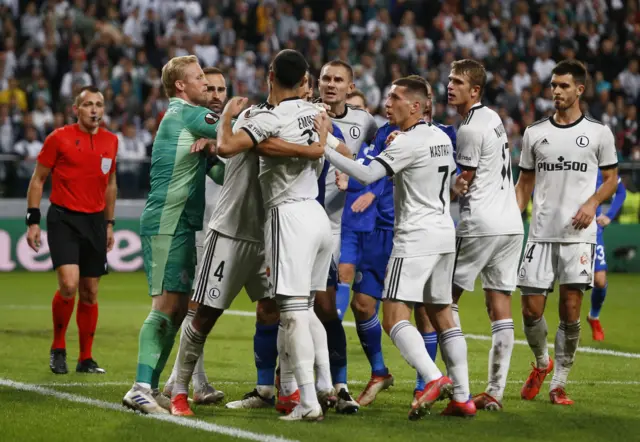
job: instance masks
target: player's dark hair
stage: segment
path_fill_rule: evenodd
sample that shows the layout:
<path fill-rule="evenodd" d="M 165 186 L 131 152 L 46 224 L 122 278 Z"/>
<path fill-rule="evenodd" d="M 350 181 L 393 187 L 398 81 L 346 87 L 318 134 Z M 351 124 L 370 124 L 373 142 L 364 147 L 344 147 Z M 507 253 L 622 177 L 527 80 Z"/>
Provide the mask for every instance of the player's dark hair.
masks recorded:
<path fill-rule="evenodd" d="M 207 67 L 203 69 L 203 73 L 206 75 L 224 75 L 222 71 L 218 68 L 216 67 Z"/>
<path fill-rule="evenodd" d="M 313 90 L 315 85 L 315 77 L 309 72 L 307 72 L 308 84 L 309 89 Z"/>
<path fill-rule="evenodd" d="M 99 88 L 95 86 L 91 85 L 87 86 L 85 86 L 80 89 L 74 101 L 74 105 L 77 106 L 81 104 L 81 96 L 82 96 L 84 92 L 93 93 L 97 93 L 102 94 Z"/>
<path fill-rule="evenodd" d="M 340 67 L 344 68 L 347 71 L 349 79 L 349 82 L 352 82 L 354 76 L 353 69 L 350 64 L 339 59 L 335 59 L 335 60 L 330 61 L 323 65 L 322 69 L 327 66 Z"/>
<path fill-rule="evenodd" d="M 362 99 L 364 104 L 364 107 L 367 108 L 368 104 L 367 105 L 367 100 L 364 94 L 361 90 L 357 89 L 354 89 L 353 91 L 347 94 L 347 99 L 353 98 L 354 97 L 358 97 Z"/>
<path fill-rule="evenodd" d="M 411 93 L 418 95 L 421 99 L 426 101 L 428 96 L 427 82 L 420 77 L 418 79 L 409 77 L 403 77 L 394 81 L 392 84 L 396 86 L 400 86 L 405 88 Z"/>
<path fill-rule="evenodd" d="M 578 86 L 579 85 L 586 85 L 587 79 L 587 70 L 584 64 L 577 60 L 570 59 L 559 62 L 553 69 L 551 74 L 558 75 L 571 75 Z"/>
<path fill-rule="evenodd" d="M 479 86 L 480 88 L 480 97 L 482 97 L 487 81 L 487 74 L 483 65 L 477 61 L 470 59 L 464 59 L 462 60 L 454 61 L 451 65 L 451 71 L 457 75 L 462 75 L 467 77 L 472 87 Z"/>
<path fill-rule="evenodd" d="M 286 49 L 279 52 L 273 60 L 271 64 L 271 71 L 274 73 L 275 81 L 281 86 L 288 89 L 292 89 L 299 86 L 309 67 L 307 62 L 302 54 L 296 50 Z"/>

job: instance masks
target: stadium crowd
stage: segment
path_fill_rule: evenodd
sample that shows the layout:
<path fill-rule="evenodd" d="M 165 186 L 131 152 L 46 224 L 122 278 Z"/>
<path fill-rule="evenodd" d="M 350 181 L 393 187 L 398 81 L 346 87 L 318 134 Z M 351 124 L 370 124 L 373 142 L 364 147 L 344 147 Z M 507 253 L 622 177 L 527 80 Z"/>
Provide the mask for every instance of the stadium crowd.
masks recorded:
<path fill-rule="evenodd" d="M 169 103 L 161 89 L 160 68 L 173 56 L 196 54 L 204 66 L 217 66 L 225 72 L 230 95 L 248 96 L 253 103 L 266 99 L 268 63 L 279 50 L 292 47 L 306 55 L 315 76 L 325 61 L 338 58 L 353 65 L 356 87 L 365 93 L 368 108 L 381 126 L 385 121 L 383 104 L 393 79 L 416 73 L 432 82 L 435 102 L 434 120 L 447 124 L 457 124 L 455 110 L 447 107 L 446 85 L 451 62 L 462 57 L 482 60 L 490 76 L 483 102 L 499 112 L 511 141 L 515 180 L 522 134 L 528 125 L 554 111 L 550 88 L 546 86 L 556 61 L 576 58 L 586 63 L 591 75 L 584 110 L 613 129 L 624 182 L 632 191 L 640 186 L 640 145 L 638 135 L 640 13 L 637 1 L 607 0 L 500 0 L 455 0 L 433 1 L 405 0 L 93 0 L 0 0 L 0 196 L 23 198 L 44 138 L 54 129 L 74 121 L 72 99 L 81 87 L 92 84 L 104 91 L 106 106 L 104 125 L 119 136 L 118 176 L 120 197 L 144 197 L 148 188 L 148 162 L 155 131 Z"/>

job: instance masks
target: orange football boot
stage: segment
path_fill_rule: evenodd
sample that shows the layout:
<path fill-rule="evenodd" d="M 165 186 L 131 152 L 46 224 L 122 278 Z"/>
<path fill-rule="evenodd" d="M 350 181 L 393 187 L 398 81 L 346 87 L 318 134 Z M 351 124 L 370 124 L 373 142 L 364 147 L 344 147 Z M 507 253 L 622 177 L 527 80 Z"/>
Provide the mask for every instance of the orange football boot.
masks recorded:
<path fill-rule="evenodd" d="M 193 416 L 194 414 L 189 405 L 188 400 L 188 395 L 183 393 L 184 394 L 179 394 L 171 398 L 171 414 L 175 416 Z"/>
<path fill-rule="evenodd" d="M 574 401 L 570 399 L 567 394 L 563 387 L 559 387 L 552 390 L 549 394 L 550 399 L 552 404 L 561 405 L 573 405 Z"/>
<path fill-rule="evenodd" d="M 476 414 L 476 406 L 473 400 L 469 400 L 466 402 L 458 402 L 451 400 L 445 409 L 441 414 L 442 416 L 465 417 L 474 417 Z"/>
<path fill-rule="evenodd" d="M 530 374 L 521 390 L 521 395 L 522 399 L 527 400 L 533 400 L 537 395 L 547 375 L 553 370 L 554 364 L 553 359 L 549 357 L 549 365 L 544 369 L 538 369 L 533 362 L 532 365 L 533 368 Z"/>
<path fill-rule="evenodd" d="M 600 320 L 597 318 L 592 318 L 588 317 L 588 322 L 591 327 L 592 331 L 592 339 L 595 341 L 603 341 L 605 336 L 603 328 L 602 328 Z"/>

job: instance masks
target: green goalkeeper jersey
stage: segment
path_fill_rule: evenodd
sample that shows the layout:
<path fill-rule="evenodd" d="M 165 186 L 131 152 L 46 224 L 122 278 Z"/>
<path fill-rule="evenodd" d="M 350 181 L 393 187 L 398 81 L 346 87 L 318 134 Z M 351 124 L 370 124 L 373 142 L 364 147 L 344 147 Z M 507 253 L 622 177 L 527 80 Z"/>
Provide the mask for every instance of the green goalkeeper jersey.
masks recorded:
<path fill-rule="evenodd" d="M 205 202 L 205 176 L 206 158 L 204 154 L 190 153 L 191 145 L 200 138 L 217 138 L 218 115 L 203 107 L 194 106 L 179 98 L 171 98 L 169 106 L 159 126 L 153 145 L 150 176 L 150 191 L 141 218 L 140 235 L 173 235 L 177 232 L 202 230 Z"/>

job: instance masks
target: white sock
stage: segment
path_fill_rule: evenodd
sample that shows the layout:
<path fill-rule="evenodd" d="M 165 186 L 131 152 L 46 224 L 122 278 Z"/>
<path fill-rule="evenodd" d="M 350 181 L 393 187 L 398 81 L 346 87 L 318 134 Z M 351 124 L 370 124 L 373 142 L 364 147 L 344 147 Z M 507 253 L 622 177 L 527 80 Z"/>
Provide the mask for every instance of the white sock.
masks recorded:
<path fill-rule="evenodd" d="M 326 331 L 322 323 L 315 313 L 313 307 L 311 307 L 308 314 L 309 316 L 310 327 L 315 353 L 316 387 L 318 391 L 324 391 L 332 388 L 332 382 Z"/>
<path fill-rule="evenodd" d="M 184 329 L 184 334 L 180 341 L 180 343 L 177 357 L 178 367 L 176 379 L 172 391 L 172 398 L 179 394 L 188 394 L 189 389 L 189 385 L 196 363 L 202 352 L 206 341 L 207 336 L 197 331 L 190 322 Z"/>
<path fill-rule="evenodd" d="M 392 328 L 389 334 L 391 339 L 409 365 L 418 371 L 420 375 L 427 383 L 440 378 L 442 374 L 438 368 L 428 355 L 425 347 L 423 338 L 415 327 L 406 319 L 395 324 Z"/>
<path fill-rule="evenodd" d="M 452 381 L 454 385 L 453 394 L 453 400 L 457 402 L 467 402 L 470 394 L 467 355 L 467 343 L 459 327 L 455 327 L 444 331 L 439 336 L 439 342 L 442 354 Z"/>
<path fill-rule="evenodd" d="M 188 310 L 187 314 L 185 317 L 181 326 L 180 337 L 180 343 L 184 338 L 184 331 L 187 326 L 191 323 L 195 314 L 195 310 Z M 175 382 L 177 375 L 179 363 L 178 356 L 176 356 L 170 377 L 165 383 L 172 386 Z"/>
<path fill-rule="evenodd" d="M 459 314 L 459 308 L 457 304 L 451 304 L 452 314 L 454 321 L 457 327 L 461 329 L 461 324 Z"/>
<path fill-rule="evenodd" d="M 195 366 L 193 376 L 194 391 L 201 391 L 205 388 L 209 381 L 206 373 L 204 367 L 204 348 L 198 359 Z"/>
<path fill-rule="evenodd" d="M 549 356 L 547 342 L 547 335 L 548 333 L 547 324 L 543 315 L 541 318 L 528 324 L 526 317 L 524 321 L 524 331 L 529 345 L 536 359 L 537 368 L 546 368 L 549 364 Z"/>
<path fill-rule="evenodd" d="M 280 298 L 278 303 L 280 308 L 280 322 L 284 328 L 285 350 L 288 354 L 290 365 L 295 375 L 296 381 L 300 390 L 302 404 L 308 409 L 319 405 L 314 384 L 314 371 L 315 353 L 309 318 L 309 308 L 307 299 L 291 298 Z"/>
<path fill-rule="evenodd" d="M 281 322 L 278 331 L 277 343 L 279 363 L 280 373 L 280 388 L 282 396 L 289 396 L 295 392 L 298 388 L 293 371 L 290 364 L 288 353 L 286 350 L 285 332 Z"/>
<path fill-rule="evenodd" d="M 553 377 L 550 386 L 550 390 L 557 388 L 564 388 L 568 377 L 569 372 L 573 364 L 578 346 L 580 333 L 580 320 L 573 323 L 567 323 L 561 320 L 559 325 L 555 340 L 555 367 Z"/>
<path fill-rule="evenodd" d="M 309 409 L 321 406 L 320 405 L 317 396 L 316 390 L 313 383 L 308 383 L 310 384 L 300 385 L 300 398 L 301 398 L 300 402 L 304 409 Z"/>
<path fill-rule="evenodd" d="M 194 386 L 194 390 L 202 390 L 208 382 L 208 379 L 204 367 L 204 348 L 196 363 L 192 377 Z M 184 331 L 187 326 L 191 324 L 195 314 L 195 310 L 189 310 L 182 324 L 181 328 L 180 341 L 184 340 Z M 178 359 L 176 356 L 176 361 L 169 381 L 166 383 L 170 383 L 171 379 L 175 381 L 175 377 L 177 376 Z"/>
<path fill-rule="evenodd" d="M 514 344 L 514 324 L 512 319 L 505 319 L 492 322 L 492 346 L 489 353 L 488 374 L 488 386 L 486 392 L 500 402 L 503 396 L 510 365 L 510 361 Z"/>

